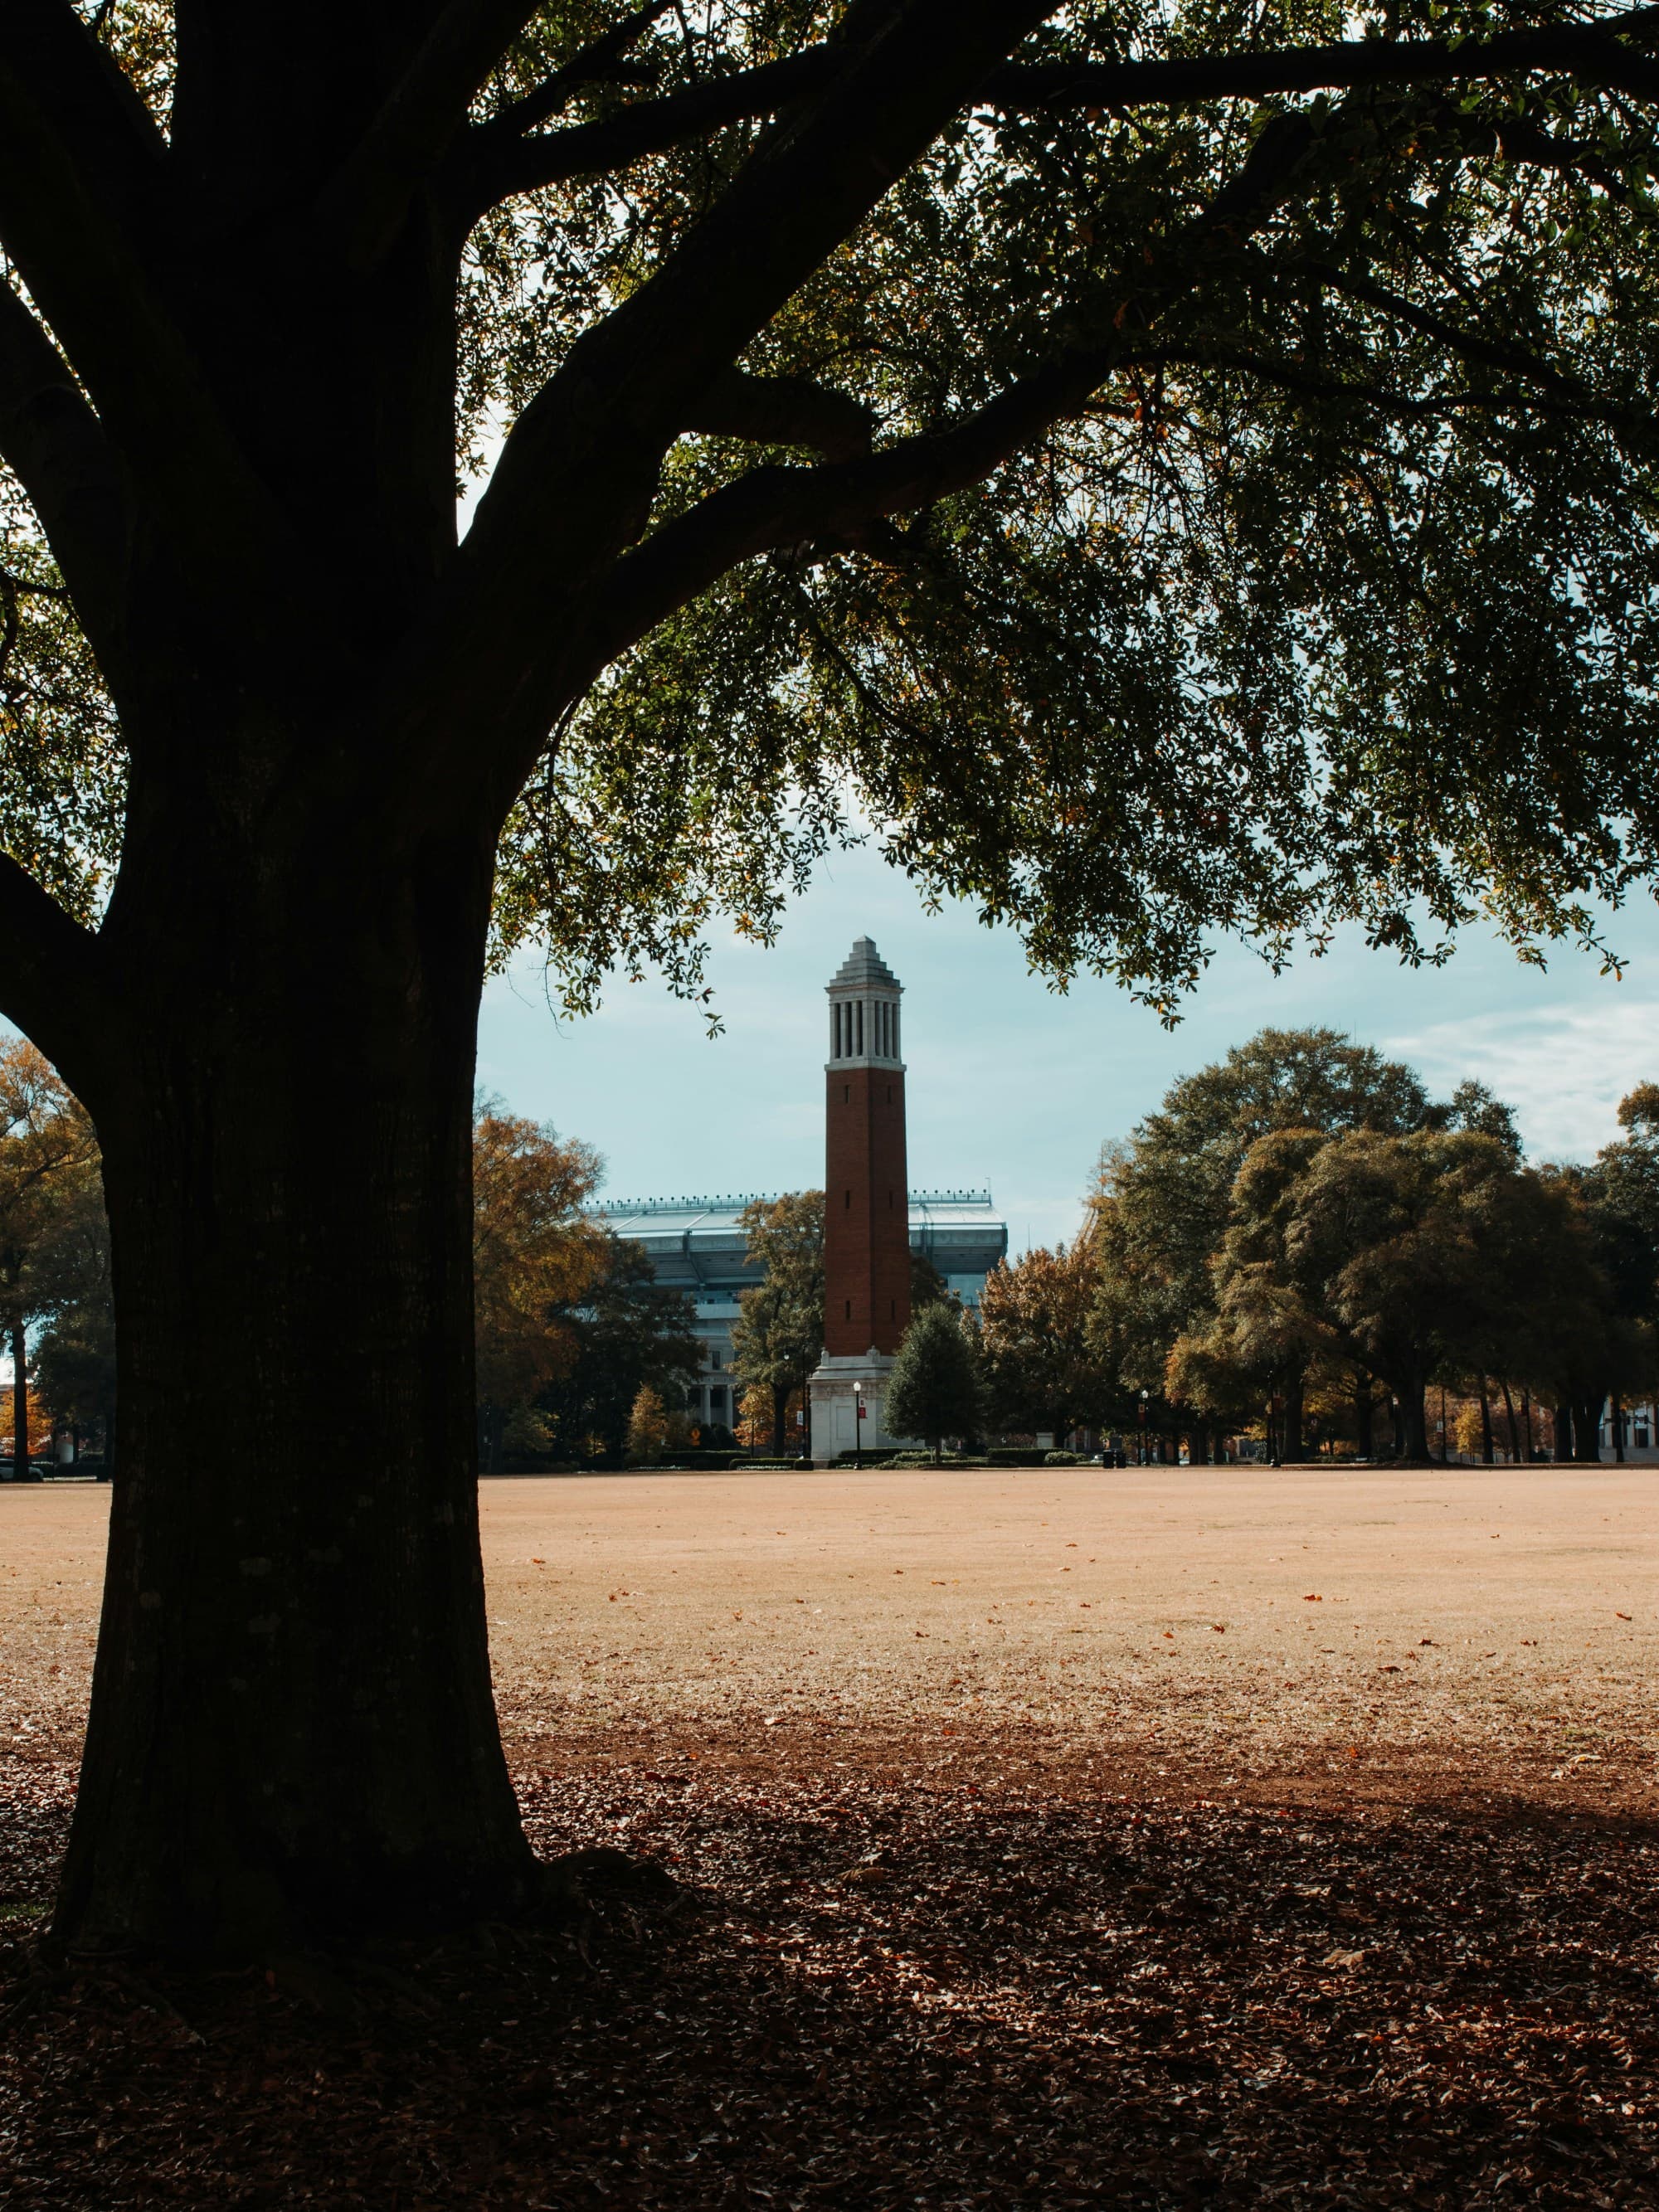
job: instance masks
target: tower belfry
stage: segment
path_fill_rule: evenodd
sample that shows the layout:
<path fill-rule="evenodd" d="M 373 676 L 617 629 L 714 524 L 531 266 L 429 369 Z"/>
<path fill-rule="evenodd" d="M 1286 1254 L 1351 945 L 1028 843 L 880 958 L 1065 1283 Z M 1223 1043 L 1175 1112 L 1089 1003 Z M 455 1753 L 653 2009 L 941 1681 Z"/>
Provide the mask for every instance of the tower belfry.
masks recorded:
<path fill-rule="evenodd" d="M 881 1419 L 886 1378 L 909 1321 L 909 1237 L 903 1065 L 901 1056 L 901 986 L 868 937 L 861 937 L 828 986 L 830 1054 L 826 1063 L 825 1270 L 824 1360 L 812 1379 L 813 1457 L 830 1458 L 857 1443 L 872 1447 L 890 1443 Z M 861 1425 L 855 1415 L 860 1400 L 867 1409 Z"/>

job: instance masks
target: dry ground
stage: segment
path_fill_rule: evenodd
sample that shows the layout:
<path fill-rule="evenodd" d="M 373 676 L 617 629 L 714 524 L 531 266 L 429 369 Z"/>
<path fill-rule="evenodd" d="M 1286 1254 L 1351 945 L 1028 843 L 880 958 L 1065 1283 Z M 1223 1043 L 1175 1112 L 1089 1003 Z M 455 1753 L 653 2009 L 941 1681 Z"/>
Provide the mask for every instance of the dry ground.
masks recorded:
<path fill-rule="evenodd" d="M 550 1851 L 597 1839 L 656 1856 L 685 1885 L 676 1911 L 601 1898 L 585 1931 L 520 1942 L 502 1932 L 332 1975 L 313 1960 L 226 1983 L 103 1977 L 38 1993 L 0 2058 L 0 2144 L 18 2204 L 643 2205 L 1063 2206 L 1659 2204 L 1659 1931 L 1654 1918 L 1659 1473 L 1611 1468 L 1394 1474 L 1227 1469 L 575 1478 L 485 1484 L 482 1505 L 493 1646 L 507 1743 L 532 1831 Z M 71 1487 L 0 1492 L 0 1908 L 30 1923 L 61 1837 L 94 1632 L 105 1492 Z"/>

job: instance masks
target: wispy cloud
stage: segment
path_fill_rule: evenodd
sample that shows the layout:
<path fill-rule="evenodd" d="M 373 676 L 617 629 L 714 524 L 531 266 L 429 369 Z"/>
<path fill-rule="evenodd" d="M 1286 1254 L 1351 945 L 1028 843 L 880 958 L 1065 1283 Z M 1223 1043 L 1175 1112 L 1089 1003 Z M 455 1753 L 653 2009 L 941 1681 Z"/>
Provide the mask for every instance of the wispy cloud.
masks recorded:
<path fill-rule="evenodd" d="M 1638 1081 L 1659 1079 L 1659 998 L 1610 994 L 1603 987 L 1581 1002 L 1565 1000 L 1537 1007 L 1497 1010 L 1390 1036 L 1386 1049 L 1417 1066 L 1431 1087 L 1444 1094 L 1466 1078 L 1475 1077 L 1514 1109 L 1528 1152 L 1534 1158 L 1584 1159 L 1620 1133 L 1615 1114 L 1618 1100 Z"/>

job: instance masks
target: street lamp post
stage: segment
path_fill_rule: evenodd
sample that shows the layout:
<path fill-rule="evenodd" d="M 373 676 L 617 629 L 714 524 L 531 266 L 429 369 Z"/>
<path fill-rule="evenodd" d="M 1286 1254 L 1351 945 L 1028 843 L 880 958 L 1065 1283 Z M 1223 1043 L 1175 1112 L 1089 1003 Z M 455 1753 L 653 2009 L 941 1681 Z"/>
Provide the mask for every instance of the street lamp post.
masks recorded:
<path fill-rule="evenodd" d="M 1139 1434 L 1139 1464 L 1144 1467 L 1149 1464 L 1149 1448 L 1147 1430 L 1149 1391 L 1144 1388 L 1140 1390 L 1138 1413 Z"/>

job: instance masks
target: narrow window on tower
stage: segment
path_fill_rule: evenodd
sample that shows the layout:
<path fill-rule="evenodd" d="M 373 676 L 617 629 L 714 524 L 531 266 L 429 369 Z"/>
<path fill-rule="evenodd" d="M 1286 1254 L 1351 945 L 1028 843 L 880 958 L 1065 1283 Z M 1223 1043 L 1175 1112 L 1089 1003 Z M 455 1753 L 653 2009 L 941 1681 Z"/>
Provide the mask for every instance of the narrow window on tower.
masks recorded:
<path fill-rule="evenodd" d="M 847 1189 L 844 1195 L 844 1210 L 850 1210 L 851 1196 L 850 1189 Z"/>
<path fill-rule="evenodd" d="M 896 1319 L 896 1301 L 890 1298 L 890 1319 Z"/>
<path fill-rule="evenodd" d="M 851 1317 L 851 1302 L 849 1297 L 844 1301 L 845 1314 L 844 1317 L 849 1321 Z"/>
<path fill-rule="evenodd" d="M 840 1036 L 841 1032 L 841 1009 L 839 1002 L 833 1002 L 832 1006 L 832 1058 L 841 1058 Z"/>
<path fill-rule="evenodd" d="M 863 1055 L 865 1048 L 864 1040 L 864 1001 L 857 1001 L 857 1052 L 860 1056 Z"/>

